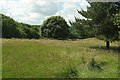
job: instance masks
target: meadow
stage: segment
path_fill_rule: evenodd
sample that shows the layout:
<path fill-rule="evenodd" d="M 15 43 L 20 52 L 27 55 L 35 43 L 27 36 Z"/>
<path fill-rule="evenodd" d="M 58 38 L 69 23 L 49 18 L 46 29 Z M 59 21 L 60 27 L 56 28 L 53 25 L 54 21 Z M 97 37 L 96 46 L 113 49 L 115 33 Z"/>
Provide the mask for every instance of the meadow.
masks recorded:
<path fill-rule="evenodd" d="M 101 40 L 99 40 L 95 38 L 89 38 L 87 39 L 79 39 L 75 41 L 69 40 L 57 40 L 41 39 L 33 40 L 35 39 L 28 40 L 30 39 L 2 39 L 2 77 L 5 78 L 118 78 L 118 56 L 119 50 L 117 49 L 118 47 L 118 42 L 112 42 L 111 44 L 111 48 L 110 50 L 106 50 L 105 47 L 105 42 Z"/>

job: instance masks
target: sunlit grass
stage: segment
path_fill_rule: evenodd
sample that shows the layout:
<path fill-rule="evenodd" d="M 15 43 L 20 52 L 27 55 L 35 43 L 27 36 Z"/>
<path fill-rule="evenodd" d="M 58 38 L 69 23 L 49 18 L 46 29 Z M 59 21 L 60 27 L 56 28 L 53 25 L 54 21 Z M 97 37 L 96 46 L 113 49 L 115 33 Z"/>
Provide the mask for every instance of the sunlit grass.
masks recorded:
<path fill-rule="evenodd" d="M 105 42 L 94 38 L 90 38 L 88 39 L 84 39 L 75 41 L 67 40 L 61 41 L 63 40 L 52 40 L 42 39 L 38 40 L 18 39 L 3 39 L 3 45 L 2 49 L 3 49 L 2 55 L 3 61 L 3 77 L 6 78 L 47 78 L 64 77 L 69 75 L 65 74 L 65 71 L 69 72 L 71 71 L 66 71 L 71 67 L 75 67 L 75 68 L 77 71 L 78 72 L 74 74 L 76 74 L 78 78 L 102 78 L 114 78 L 118 77 L 118 53 L 119 53 L 115 48 L 117 48 L 118 46 L 118 42 L 114 42 L 110 45 L 115 49 L 108 50 L 110 51 L 104 49 Z M 94 69 L 96 70 L 92 70 L 88 67 L 90 67 L 90 62 L 92 59 L 93 58 L 96 62 L 98 64 L 102 62 L 103 62 L 107 63 L 103 66 L 99 66 L 103 69 L 101 70 L 100 70 L 97 68 Z M 72 73 L 67 73 L 70 74 Z"/>

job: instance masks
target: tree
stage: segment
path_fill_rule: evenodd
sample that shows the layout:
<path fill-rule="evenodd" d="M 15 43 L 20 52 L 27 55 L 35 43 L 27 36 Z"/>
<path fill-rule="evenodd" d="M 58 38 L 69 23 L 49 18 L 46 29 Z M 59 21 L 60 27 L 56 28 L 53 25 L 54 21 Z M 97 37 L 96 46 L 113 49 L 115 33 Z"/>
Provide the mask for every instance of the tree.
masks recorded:
<path fill-rule="evenodd" d="M 5 38 L 17 38 L 18 34 L 17 23 L 12 19 L 11 18 L 4 15 L 2 15 L 2 36 Z"/>
<path fill-rule="evenodd" d="M 25 27 L 24 30 L 27 35 L 27 38 L 32 39 L 32 38 L 37 39 L 39 39 L 40 38 L 39 31 L 36 30 L 36 28 L 31 27 L 33 28 Z"/>
<path fill-rule="evenodd" d="M 24 33 L 27 34 L 27 38 L 32 39 L 32 38 L 37 39 L 41 38 L 40 37 L 40 28 L 39 30 L 40 26 L 38 25 L 31 25 L 23 23 L 20 24 L 24 27 L 21 27 L 24 29 L 22 31 L 26 32 Z"/>
<path fill-rule="evenodd" d="M 119 36 L 118 31 L 118 25 L 115 24 L 115 16 L 117 13 L 119 9 L 119 6 L 120 4 L 117 4 L 120 2 L 115 3 L 117 2 L 110 2 L 106 3 L 108 2 L 104 3 L 102 2 L 98 3 L 97 1 L 97 3 L 93 2 L 95 3 L 90 3 L 91 6 L 89 7 L 87 7 L 87 11 L 81 10 L 83 11 L 77 11 L 88 20 L 85 20 L 90 22 L 90 23 L 89 25 L 93 28 L 97 28 L 96 37 L 105 41 L 106 41 L 106 48 L 109 49 L 110 43 L 110 41 L 113 41 L 118 40 L 118 34 Z"/>
<path fill-rule="evenodd" d="M 75 17 L 75 22 L 70 22 L 71 26 L 70 27 L 70 32 L 72 37 L 75 38 L 83 39 L 86 38 L 94 37 L 94 32 L 95 28 L 94 31 L 90 26 L 86 24 L 86 20 L 82 19 L 79 19 Z"/>
<path fill-rule="evenodd" d="M 18 31 L 18 35 L 19 34 L 18 38 L 27 38 L 27 33 L 26 35 L 25 31 L 24 27 L 26 27 L 21 24 L 18 24 L 18 29 L 17 27 Z"/>
<path fill-rule="evenodd" d="M 119 38 L 120 41 L 120 9 L 119 11 L 116 15 L 116 20 L 115 24 L 118 25 Z"/>
<path fill-rule="evenodd" d="M 54 16 L 50 17 L 46 20 L 44 21 L 41 27 L 42 33 L 42 37 L 52 38 L 57 39 L 64 39 L 68 38 L 69 32 L 69 27 L 67 23 L 63 17 L 59 16 Z"/>
<path fill-rule="evenodd" d="M 70 32 L 69 37 L 70 39 L 74 39 L 79 38 L 79 34 L 78 30 L 77 30 L 75 25 L 72 23 L 71 24 L 71 25 L 69 29 Z"/>

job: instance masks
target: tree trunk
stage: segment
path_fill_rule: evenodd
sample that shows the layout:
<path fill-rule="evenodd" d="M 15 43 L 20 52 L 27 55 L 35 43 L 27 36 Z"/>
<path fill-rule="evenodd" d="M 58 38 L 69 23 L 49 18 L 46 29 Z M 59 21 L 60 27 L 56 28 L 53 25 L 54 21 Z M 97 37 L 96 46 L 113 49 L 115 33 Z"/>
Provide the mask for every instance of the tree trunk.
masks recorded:
<path fill-rule="evenodd" d="M 106 41 L 106 49 L 109 49 L 110 47 L 110 42 L 108 41 Z"/>

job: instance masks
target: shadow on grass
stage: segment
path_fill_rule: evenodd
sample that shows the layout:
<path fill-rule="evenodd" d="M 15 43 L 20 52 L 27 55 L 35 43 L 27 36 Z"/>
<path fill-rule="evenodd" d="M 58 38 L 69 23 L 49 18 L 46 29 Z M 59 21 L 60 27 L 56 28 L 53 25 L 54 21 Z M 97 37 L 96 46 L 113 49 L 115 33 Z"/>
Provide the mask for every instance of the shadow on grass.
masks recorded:
<path fill-rule="evenodd" d="M 107 47 L 104 46 L 92 46 L 88 48 L 90 48 L 100 50 L 111 51 L 118 53 L 120 53 L 120 46 L 110 46 L 110 49 L 109 50 L 105 48 Z"/>

